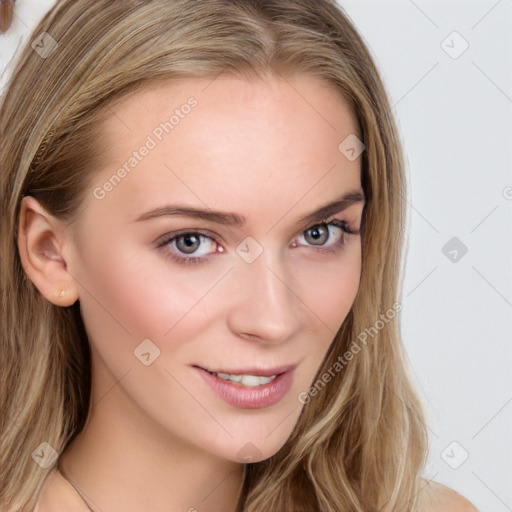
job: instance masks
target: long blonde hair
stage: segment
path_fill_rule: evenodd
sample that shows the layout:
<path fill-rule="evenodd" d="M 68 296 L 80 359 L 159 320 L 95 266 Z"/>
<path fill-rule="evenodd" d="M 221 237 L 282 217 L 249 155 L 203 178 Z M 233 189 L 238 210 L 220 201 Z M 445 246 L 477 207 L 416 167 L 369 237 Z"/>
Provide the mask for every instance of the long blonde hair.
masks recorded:
<path fill-rule="evenodd" d="M 2 164 L 1 245 L 1 407 L 2 411 L 1 462 L 1 509 L 31 511 L 45 478 L 56 462 L 44 469 L 32 460 L 31 453 L 44 441 L 60 454 L 85 425 L 90 397 L 90 351 L 78 304 L 60 308 L 47 301 L 23 272 L 17 246 L 20 201 L 24 195 L 32 195 L 52 214 L 67 221 L 76 218 L 95 168 L 95 130 L 113 101 L 160 81 L 215 76 L 223 72 L 248 77 L 264 77 L 267 73 L 315 75 L 337 90 L 349 104 L 358 121 L 365 149 L 361 156 L 361 181 L 366 199 L 362 227 L 362 273 L 358 295 L 315 377 L 315 382 L 335 367 L 339 357 L 351 349 L 353 357 L 321 392 L 306 402 L 294 430 L 282 448 L 270 459 L 247 465 L 238 511 L 261 512 L 419 511 L 428 441 L 422 406 L 411 383 L 401 340 L 398 315 L 391 316 L 375 329 L 384 312 L 400 305 L 402 253 L 404 239 L 406 183 L 401 145 L 385 89 L 364 41 L 342 9 L 331 0 L 59 0 L 35 29 L 34 34 L 46 33 L 51 55 L 40 55 L 28 43 L 15 67 L 0 108 L 0 155 Z M 372 338 L 361 347 L 364 332 L 372 332 Z"/>

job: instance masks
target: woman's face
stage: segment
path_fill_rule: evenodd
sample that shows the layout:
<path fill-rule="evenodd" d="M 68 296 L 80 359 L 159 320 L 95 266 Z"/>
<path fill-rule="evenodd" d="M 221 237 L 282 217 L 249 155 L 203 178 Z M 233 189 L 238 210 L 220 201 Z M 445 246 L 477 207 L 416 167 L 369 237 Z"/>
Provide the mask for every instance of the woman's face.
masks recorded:
<path fill-rule="evenodd" d="M 361 268 L 361 236 L 344 232 L 344 228 L 359 230 L 364 203 L 340 204 L 315 218 L 311 215 L 350 193 L 363 193 L 360 182 L 360 158 L 347 158 L 345 138 L 358 133 L 356 121 L 336 94 L 317 79 L 299 75 L 293 80 L 269 79 L 268 83 L 225 77 L 162 85 L 128 97 L 112 108 L 99 136 L 103 165 L 98 170 L 79 219 L 69 227 L 66 267 L 76 284 L 82 313 L 93 353 L 93 401 L 114 400 L 123 425 L 138 424 L 155 434 L 221 458 L 240 462 L 264 460 L 278 451 L 289 437 L 304 406 L 298 395 L 309 388 L 334 336 L 349 312 L 358 290 Z M 253 386 L 263 380 L 249 377 L 230 383 L 205 371 L 254 374 L 281 373 L 288 366 L 290 370 L 263 387 Z"/>

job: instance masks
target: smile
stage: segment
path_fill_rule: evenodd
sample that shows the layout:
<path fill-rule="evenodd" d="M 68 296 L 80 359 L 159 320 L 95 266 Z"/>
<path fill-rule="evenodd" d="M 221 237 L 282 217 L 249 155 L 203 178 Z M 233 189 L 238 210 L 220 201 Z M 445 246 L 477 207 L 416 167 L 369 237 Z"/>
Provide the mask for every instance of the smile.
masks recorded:
<path fill-rule="evenodd" d="M 202 380 L 214 394 L 214 396 L 233 406 L 241 408 L 254 409 L 268 407 L 277 403 L 290 391 L 293 383 L 293 372 L 296 365 L 269 370 L 252 369 L 243 373 L 232 373 L 208 370 L 197 366 L 192 367 L 198 373 Z"/>
<path fill-rule="evenodd" d="M 278 375 L 274 375 L 269 377 L 243 374 L 230 374 L 217 372 L 208 372 L 220 378 L 234 382 L 244 386 L 251 387 L 259 386 L 267 384 L 274 380 Z"/>

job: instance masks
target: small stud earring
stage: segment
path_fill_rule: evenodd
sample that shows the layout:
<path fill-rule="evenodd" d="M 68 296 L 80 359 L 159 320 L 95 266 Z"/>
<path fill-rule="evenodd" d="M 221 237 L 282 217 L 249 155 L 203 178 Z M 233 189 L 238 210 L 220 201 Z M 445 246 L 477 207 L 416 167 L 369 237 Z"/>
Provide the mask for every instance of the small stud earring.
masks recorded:
<path fill-rule="evenodd" d="M 61 290 L 59 294 L 59 297 L 62 298 L 65 294 L 66 293 L 65 290 Z"/>

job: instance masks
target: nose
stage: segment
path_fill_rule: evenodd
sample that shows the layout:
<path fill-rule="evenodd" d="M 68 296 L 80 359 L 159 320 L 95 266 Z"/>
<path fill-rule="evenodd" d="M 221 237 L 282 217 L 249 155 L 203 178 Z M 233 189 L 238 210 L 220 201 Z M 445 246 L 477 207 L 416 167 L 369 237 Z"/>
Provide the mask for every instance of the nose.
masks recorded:
<path fill-rule="evenodd" d="M 297 295 L 294 291 L 286 270 L 277 257 L 270 257 L 269 251 L 265 250 L 256 260 L 249 264 L 244 261 L 240 261 L 232 273 L 231 278 L 235 284 L 233 288 L 233 298 L 228 316 L 228 325 L 232 332 L 239 336 L 247 337 L 265 343 L 274 344 L 284 342 L 300 329 L 300 312 Z"/>

